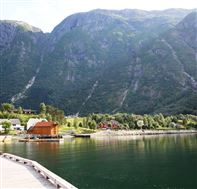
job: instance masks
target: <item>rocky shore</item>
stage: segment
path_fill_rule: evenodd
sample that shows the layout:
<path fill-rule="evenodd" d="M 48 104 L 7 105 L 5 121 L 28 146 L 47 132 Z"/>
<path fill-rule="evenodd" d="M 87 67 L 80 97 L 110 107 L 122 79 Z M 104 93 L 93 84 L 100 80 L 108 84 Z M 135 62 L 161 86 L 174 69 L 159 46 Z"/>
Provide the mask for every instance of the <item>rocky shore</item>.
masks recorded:
<path fill-rule="evenodd" d="M 110 130 L 106 130 L 98 132 L 91 134 L 91 137 L 95 137 L 112 136 L 124 136 L 141 135 L 154 135 L 171 134 L 182 134 L 197 133 L 197 130 L 193 129 L 194 130 L 120 130 L 116 131 Z"/>
<path fill-rule="evenodd" d="M 12 136 L 8 135 L 0 135 L 0 142 L 11 142 L 12 138 Z"/>

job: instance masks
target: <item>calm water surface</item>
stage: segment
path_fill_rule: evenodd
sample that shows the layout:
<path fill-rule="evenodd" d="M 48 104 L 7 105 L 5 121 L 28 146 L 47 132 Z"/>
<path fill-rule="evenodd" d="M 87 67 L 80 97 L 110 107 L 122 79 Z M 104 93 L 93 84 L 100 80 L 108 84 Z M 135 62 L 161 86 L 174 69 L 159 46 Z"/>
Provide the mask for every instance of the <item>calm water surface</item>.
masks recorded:
<path fill-rule="evenodd" d="M 197 135 L 169 135 L 167 136 L 125 137 L 94 139 L 65 139 L 65 143 L 20 143 L 0 144 L 0 150 L 28 158 L 37 161 L 49 169 L 81 189 L 147 189 L 151 188 L 166 189 L 197 189 Z"/>

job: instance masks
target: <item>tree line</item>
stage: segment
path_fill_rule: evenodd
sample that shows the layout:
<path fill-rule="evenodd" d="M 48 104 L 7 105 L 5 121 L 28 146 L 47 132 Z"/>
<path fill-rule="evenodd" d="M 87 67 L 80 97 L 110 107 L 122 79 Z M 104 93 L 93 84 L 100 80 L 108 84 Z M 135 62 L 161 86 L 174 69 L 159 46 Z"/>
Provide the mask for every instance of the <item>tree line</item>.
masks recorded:
<path fill-rule="evenodd" d="M 47 105 L 44 103 L 40 104 L 38 113 L 35 115 L 23 115 L 23 108 L 19 107 L 15 108 L 13 104 L 7 103 L 2 103 L 0 111 L 0 118 L 8 118 L 6 119 L 16 118 L 20 119 L 23 125 L 25 125 L 29 118 L 35 117 L 38 118 L 45 118 L 49 121 L 53 121 L 58 123 L 59 125 L 63 125 L 69 127 L 76 127 L 74 128 L 80 127 L 92 129 L 97 129 L 102 128 L 103 124 L 107 128 L 114 128 L 114 124 L 116 129 L 171 129 L 169 128 L 178 129 L 182 129 L 197 128 L 197 115 L 183 114 L 166 116 L 160 113 L 152 115 L 138 115 L 126 113 L 106 114 L 95 114 L 93 113 L 81 118 L 73 116 L 71 117 L 65 117 L 64 111 L 57 108 L 51 105 Z"/>
<path fill-rule="evenodd" d="M 186 114 L 186 115 L 181 114 L 177 115 L 165 116 L 163 114 L 147 115 L 138 115 L 126 113 L 118 113 L 114 114 L 90 114 L 87 116 L 82 118 L 76 117 L 71 117 L 65 118 L 64 124 L 69 127 L 76 127 L 74 128 L 82 127 L 92 129 L 122 129 L 126 130 L 133 129 L 191 129 L 189 128 L 197 129 L 197 116 L 193 115 Z"/>

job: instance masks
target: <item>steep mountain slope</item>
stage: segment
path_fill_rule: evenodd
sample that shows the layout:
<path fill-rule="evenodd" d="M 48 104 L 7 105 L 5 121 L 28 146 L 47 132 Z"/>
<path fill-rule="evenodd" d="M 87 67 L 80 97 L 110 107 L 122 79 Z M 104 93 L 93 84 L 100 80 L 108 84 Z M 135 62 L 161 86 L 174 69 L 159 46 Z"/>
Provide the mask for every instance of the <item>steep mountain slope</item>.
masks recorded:
<path fill-rule="evenodd" d="M 34 81 L 34 77 L 39 70 L 40 61 L 41 55 L 39 50 L 40 46 L 40 40 L 43 40 L 44 35 L 40 30 L 25 23 L 16 21 L 0 21 L 0 70 L 1 68 L 0 74 L 0 96 L 1 102 L 10 100 L 14 102 L 18 99 L 22 98 L 26 89 L 28 89 Z"/>
<path fill-rule="evenodd" d="M 141 49 L 138 56 L 141 58 L 141 63 L 143 70 L 143 77 L 139 80 L 140 85 L 137 94 L 131 92 L 128 96 L 127 101 L 125 104 L 125 111 L 137 111 L 147 113 L 146 110 L 154 112 L 173 113 L 196 113 L 197 91 L 197 64 L 196 55 L 197 51 L 196 46 L 196 35 L 197 27 L 196 29 L 197 20 L 195 11 L 187 16 L 175 27 L 161 34 L 155 39 L 148 43 L 145 47 Z M 144 99 L 144 103 L 142 103 L 142 99 Z"/>
<path fill-rule="evenodd" d="M 43 102 L 55 105 L 65 110 L 66 114 L 86 114 L 92 112 L 97 112 L 108 113 L 122 111 L 137 113 L 151 113 L 155 112 L 174 113 L 182 112 L 187 113 L 196 113 L 195 103 L 196 95 L 196 60 L 195 56 L 196 50 L 195 42 L 196 38 L 196 13 L 192 13 L 185 17 L 192 10 L 173 9 L 160 11 L 122 10 L 124 11 L 100 10 L 96 10 L 85 13 L 80 13 L 68 17 L 55 27 L 52 33 L 44 36 L 39 32 L 37 33 L 31 32 L 31 35 L 37 36 L 35 45 L 36 49 L 35 54 L 31 54 L 28 61 L 36 69 L 32 69 L 33 75 L 27 74 L 29 77 L 20 90 L 10 87 L 13 91 L 21 93 L 19 97 L 24 96 L 24 98 L 12 98 L 16 104 L 22 104 L 29 107 L 37 108 L 40 102 Z M 13 95 L 8 92 L 5 100 L 10 100 Z M 38 57 L 37 61 L 31 62 L 31 57 Z M 39 50 L 43 45 L 44 51 Z M 6 96 L 2 94 L 1 100 Z M 38 37 L 42 35 L 42 40 Z"/>

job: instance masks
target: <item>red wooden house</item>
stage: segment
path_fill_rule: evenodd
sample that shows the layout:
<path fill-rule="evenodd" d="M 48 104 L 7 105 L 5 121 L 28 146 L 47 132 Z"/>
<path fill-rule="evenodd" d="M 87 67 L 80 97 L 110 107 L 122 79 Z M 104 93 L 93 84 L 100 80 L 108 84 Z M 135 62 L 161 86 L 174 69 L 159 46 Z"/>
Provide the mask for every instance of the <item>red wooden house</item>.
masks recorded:
<path fill-rule="evenodd" d="M 101 122 L 98 126 L 97 128 L 100 129 L 111 129 L 115 130 L 120 129 L 120 125 L 119 122 L 118 122 L 114 120 L 110 120 L 112 121 Z"/>
<path fill-rule="evenodd" d="M 39 122 L 34 125 L 36 126 L 31 127 L 27 132 L 28 134 L 39 135 L 44 135 L 51 136 L 58 135 L 59 130 L 58 126 L 59 125 L 53 122 L 49 122 L 43 121 L 41 122 Z"/>

